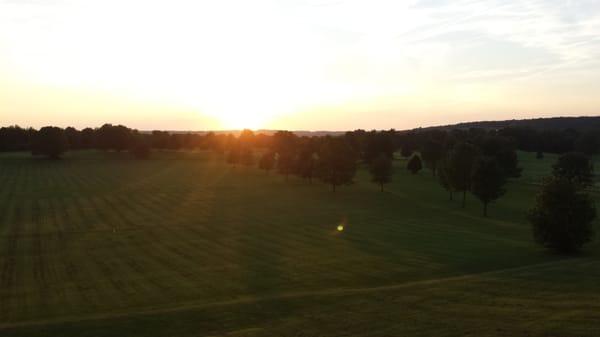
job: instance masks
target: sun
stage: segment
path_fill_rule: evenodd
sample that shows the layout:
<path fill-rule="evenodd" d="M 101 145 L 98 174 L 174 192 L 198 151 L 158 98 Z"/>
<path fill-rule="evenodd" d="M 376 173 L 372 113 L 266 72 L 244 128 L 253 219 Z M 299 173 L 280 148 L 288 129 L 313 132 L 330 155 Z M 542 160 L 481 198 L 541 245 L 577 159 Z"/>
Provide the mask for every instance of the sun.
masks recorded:
<path fill-rule="evenodd" d="M 239 110 L 234 111 L 223 111 L 219 113 L 212 115 L 219 121 L 221 128 L 226 129 L 231 129 L 235 130 L 248 129 L 256 130 L 265 127 L 267 122 L 267 118 L 263 115 L 247 111 Z"/>
<path fill-rule="evenodd" d="M 277 118 L 282 116 L 286 110 L 286 106 L 280 103 L 274 98 L 267 96 L 263 93 L 253 89 L 250 85 L 244 90 L 231 90 L 213 91 L 211 97 L 198 104 L 200 113 L 208 116 L 218 121 L 220 129 L 231 130 L 251 129 L 255 130 L 263 128 L 268 128 Z"/>

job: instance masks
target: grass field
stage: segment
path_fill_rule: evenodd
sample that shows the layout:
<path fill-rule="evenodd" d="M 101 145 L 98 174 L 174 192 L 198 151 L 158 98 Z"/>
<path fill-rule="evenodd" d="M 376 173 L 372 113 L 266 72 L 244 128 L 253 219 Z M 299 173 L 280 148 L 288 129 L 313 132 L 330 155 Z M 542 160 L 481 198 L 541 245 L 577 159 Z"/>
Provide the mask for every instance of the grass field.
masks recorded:
<path fill-rule="evenodd" d="M 406 173 L 403 160 L 398 160 L 393 183 L 382 194 L 363 169 L 359 172 L 356 183 L 332 193 L 326 185 L 268 174 L 253 168 L 231 167 L 209 153 L 159 153 L 151 160 L 133 161 L 126 154 L 81 152 L 60 161 L 32 160 L 26 153 L 0 156 L 0 336 L 459 336 L 600 336 L 600 239 L 587 246 L 581 256 L 565 257 L 548 253 L 533 243 L 525 215 L 532 203 L 541 177 L 550 171 L 553 155 L 539 161 L 531 154 L 521 153 L 523 177 L 509 183 L 507 195 L 490 208 L 490 219 L 481 218 L 481 204 L 471 196 L 466 210 L 450 200 L 427 170 L 416 176 Z M 346 226 L 342 233 L 335 229 L 340 223 Z"/>

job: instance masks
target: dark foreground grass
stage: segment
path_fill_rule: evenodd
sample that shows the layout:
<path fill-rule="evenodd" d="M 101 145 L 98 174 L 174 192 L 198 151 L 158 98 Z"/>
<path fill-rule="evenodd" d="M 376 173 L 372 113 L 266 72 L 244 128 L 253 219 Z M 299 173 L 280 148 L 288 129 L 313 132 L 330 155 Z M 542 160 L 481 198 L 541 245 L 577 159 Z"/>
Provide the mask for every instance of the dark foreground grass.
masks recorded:
<path fill-rule="evenodd" d="M 34 160 L 13 155 L 0 160 L 0 336 L 201 336 L 205 335 L 376 336 L 600 336 L 600 244 L 590 244 L 580 256 L 566 258 L 545 252 L 533 244 L 525 215 L 533 200 L 541 174 L 548 172 L 552 158 L 536 161 L 523 153 L 524 175 L 509 185 L 509 193 L 490 209 L 492 218 L 482 219 L 480 204 L 470 196 L 468 210 L 450 201 L 428 172 L 409 176 L 400 160 L 393 183 L 384 194 L 368 181 L 367 172 L 359 172 L 357 183 L 332 194 L 326 186 L 266 174 L 255 169 L 227 166 L 218 158 L 205 153 L 163 153 L 148 161 L 134 161 L 117 154 L 78 153 L 63 161 Z M 345 224 L 344 232 L 335 231 L 338 224 Z"/>

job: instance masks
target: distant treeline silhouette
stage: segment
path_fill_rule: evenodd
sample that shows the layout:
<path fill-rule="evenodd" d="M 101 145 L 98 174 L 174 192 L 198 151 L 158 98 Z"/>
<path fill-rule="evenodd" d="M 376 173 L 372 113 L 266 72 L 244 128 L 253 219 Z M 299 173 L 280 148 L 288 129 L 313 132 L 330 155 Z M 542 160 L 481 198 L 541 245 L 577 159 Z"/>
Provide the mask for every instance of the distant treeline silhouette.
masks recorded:
<path fill-rule="evenodd" d="M 447 127 L 416 129 L 408 131 L 398 131 L 390 130 L 394 147 L 410 150 L 420 144 L 433 132 L 444 132 L 460 138 L 466 133 L 472 138 L 490 132 L 514 141 L 518 150 L 546 153 L 563 153 L 575 151 L 591 155 L 600 153 L 600 125 L 595 122 L 600 117 L 558 118 L 515 121 L 510 122 L 526 125 L 536 122 L 550 127 L 545 128 L 528 126 L 511 126 L 491 129 L 490 125 L 503 125 L 508 122 L 478 122 L 458 124 L 453 127 Z M 67 140 L 61 148 L 73 150 L 96 149 L 122 151 L 131 149 L 141 143 L 153 149 L 182 149 L 205 148 L 216 146 L 215 142 L 226 143 L 225 139 L 234 137 L 234 133 L 197 133 L 193 132 L 179 133 L 163 131 L 142 132 L 119 125 L 106 124 L 99 128 L 87 128 L 80 130 L 71 127 L 55 130 L 58 143 L 62 139 Z M 38 152 L 36 146 L 41 145 L 35 139 L 40 131 L 47 134 L 47 130 L 10 126 L 0 128 L 0 152 L 15 151 L 27 151 Z M 568 124 L 588 122 L 587 128 L 558 128 L 562 120 L 569 120 Z M 266 146 L 272 136 L 265 133 L 257 133 L 257 145 Z M 345 134 L 362 134 L 365 130 L 356 130 Z M 465 128 L 464 125 L 480 125 L 484 127 Z M 594 129 L 589 125 L 597 125 Z"/>
<path fill-rule="evenodd" d="M 584 131 L 596 129 L 600 129 L 600 116 L 582 116 L 578 117 L 554 117 L 544 118 L 522 119 L 505 120 L 495 121 L 480 121 L 466 122 L 450 125 L 429 127 L 430 129 L 434 128 L 457 129 L 483 128 L 486 129 L 500 129 L 509 127 L 518 128 L 531 128 L 539 131 L 546 130 L 552 130 L 571 129 L 580 131 Z"/>

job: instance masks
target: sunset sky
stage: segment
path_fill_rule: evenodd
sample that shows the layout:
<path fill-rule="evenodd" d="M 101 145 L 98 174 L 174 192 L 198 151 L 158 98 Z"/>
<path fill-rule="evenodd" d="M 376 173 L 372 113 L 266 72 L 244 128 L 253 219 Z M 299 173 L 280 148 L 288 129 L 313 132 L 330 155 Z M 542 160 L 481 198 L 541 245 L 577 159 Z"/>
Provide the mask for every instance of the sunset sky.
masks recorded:
<path fill-rule="evenodd" d="M 359 128 L 402 129 L 472 120 L 506 119 L 564 115 L 600 115 L 600 1 L 535 0 L 462 1 L 458 0 L 386 1 L 217 0 L 213 1 L 167 0 L 0 0 L 0 114 L 2 125 L 15 124 L 38 127 L 46 125 L 85 127 L 109 122 L 141 129 L 197 130 L 243 128 L 260 128 L 306 130 L 343 130 Z"/>

